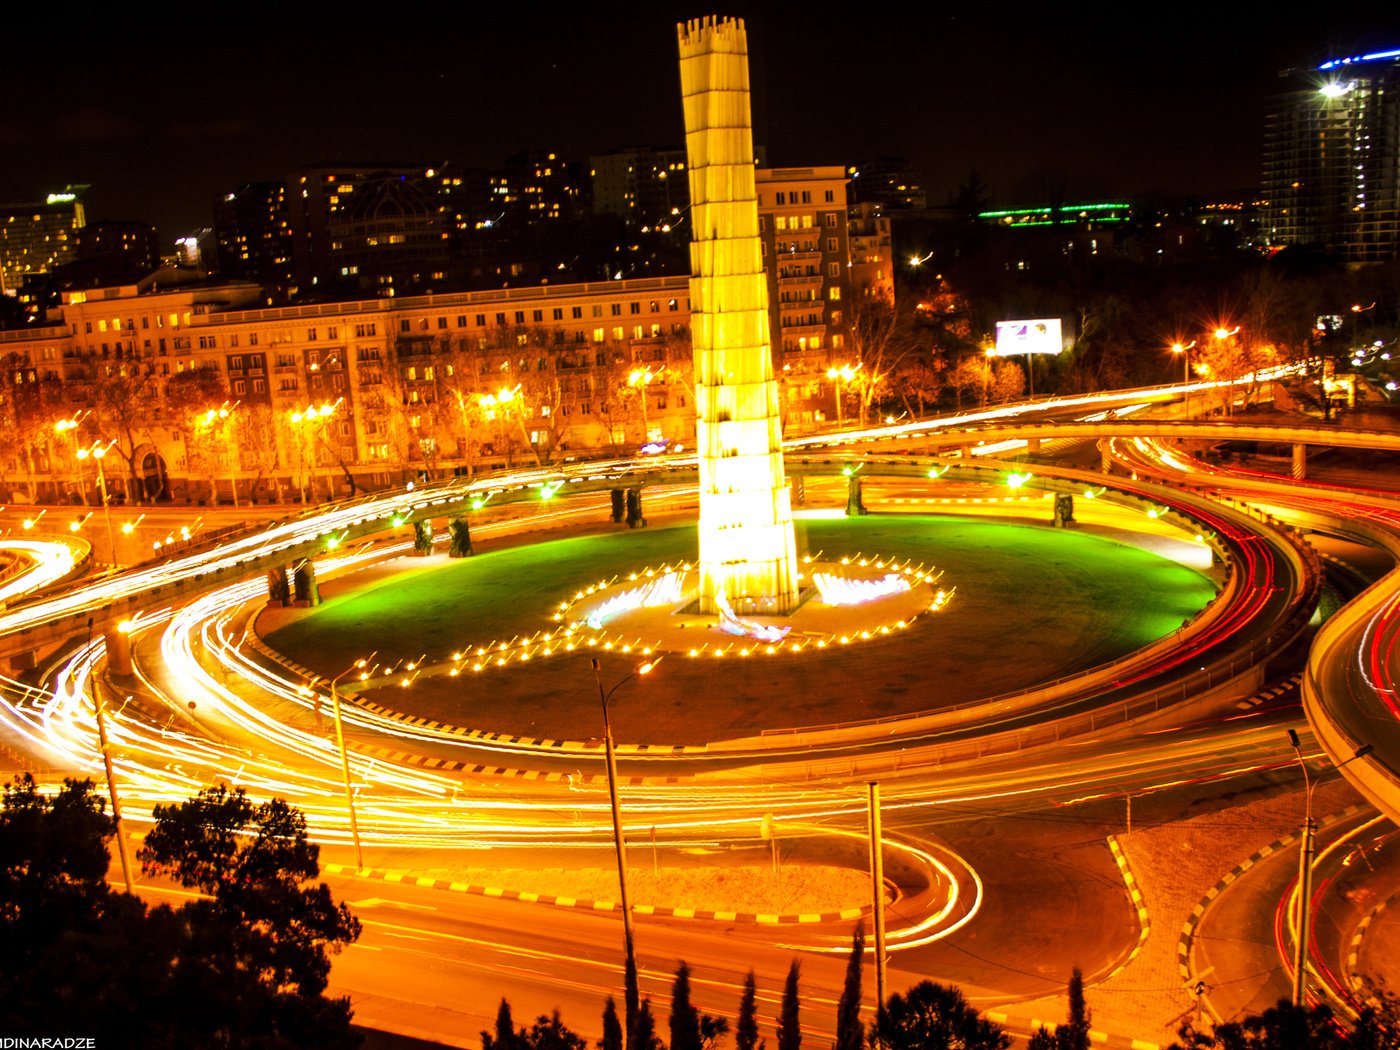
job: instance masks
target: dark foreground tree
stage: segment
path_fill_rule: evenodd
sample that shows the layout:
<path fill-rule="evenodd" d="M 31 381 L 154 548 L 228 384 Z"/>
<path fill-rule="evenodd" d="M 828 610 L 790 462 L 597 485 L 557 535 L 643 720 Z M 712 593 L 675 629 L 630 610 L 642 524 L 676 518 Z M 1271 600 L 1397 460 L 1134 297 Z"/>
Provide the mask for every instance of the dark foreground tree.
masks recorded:
<path fill-rule="evenodd" d="M 735 1050 L 759 1050 L 760 1045 L 756 1014 L 756 982 L 754 972 L 750 970 L 745 980 L 735 1027 Z"/>
<path fill-rule="evenodd" d="M 672 986 L 672 1000 L 669 1021 L 671 1050 L 701 1050 L 700 1025 L 699 1014 L 691 1001 L 689 968 L 683 960 L 678 966 Z"/>
<path fill-rule="evenodd" d="M 641 1000 L 637 1013 L 636 1023 L 629 1034 L 627 1050 L 664 1050 L 664 1045 L 656 1034 L 656 1027 L 649 997 Z"/>
<path fill-rule="evenodd" d="M 206 837 L 228 844 L 229 887 L 220 890 L 212 876 L 200 884 L 215 895 L 174 909 L 164 906 L 149 909 L 136 897 L 111 891 L 102 880 L 110 863 L 106 845 L 113 828 L 89 782 L 70 782 L 54 797 L 43 796 L 28 777 L 6 788 L 0 819 L 0 938 L 15 950 L 0 953 L 0 1030 L 16 1035 L 99 1037 L 103 1047 L 256 1047 L 260 1050 L 285 1050 L 354 1047 L 360 1040 L 351 1030 L 348 1001 L 325 999 L 326 949 L 352 940 L 359 924 L 321 888 L 304 891 L 301 884 L 319 872 L 299 814 L 282 803 L 267 810 L 280 818 L 266 825 L 268 853 L 300 859 L 283 870 L 244 860 L 236 829 L 211 823 Z M 184 807 L 164 807 L 146 843 L 158 845 L 162 871 L 209 870 L 209 859 L 192 827 L 167 824 L 170 813 L 188 813 Z"/>
<path fill-rule="evenodd" d="M 864 948 L 864 932 L 863 921 L 857 923 L 853 934 L 851 951 L 848 961 L 843 989 L 837 1008 L 834 1050 L 861 1050 L 864 1042 L 864 1026 L 860 1019 L 862 992 L 862 967 Z"/>
<path fill-rule="evenodd" d="M 587 1050 L 587 1041 L 563 1024 L 557 1007 L 550 1016 L 540 1015 L 524 1037 L 525 1050 Z"/>
<path fill-rule="evenodd" d="M 597 1045 L 597 1050 L 624 1050 L 622 1027 L 618 1017 L 614 999 L 610 995 L 606 1002 L 602 1018 L 602 1036 Z"/>
<path fill-rule="evenodd" d="M 1362 977 L 1364 997 L 1350 1037 L 1350 1047 L 1354 1050 L 1400 1050 L 1400 998 L 1389 991 L 1384 981 Z"/>
<path fill-rule="evenodd" d="M 1330 1007 L 1322 1003 L 1310 1008 L 1296 1006 L 1288 1000 L 1280 1000 L 1276 1005 L 1258 1015 L 1251 1015 L 1238 1022 L 1232 1022 L 1219 1025 L 1209 1032 L 1197 1030 L 1188 1023 L 1179 1030 L 1178 1040 L 1169 1050 L 1207 1050 L 1212 1047 L 1221 1050 L 1345 1050 L 1350 1044 L 1335 1022 Z"/>
<path fill-rule="evenodd" d="M 1043 1026 L 1031 1037 L 1028 1044 L 1029 1050 L 1089 1050 L 1091 1015 L 1086 1002 L 1081 971 L 1075 967 L 1067 987 L 1068 1011 L 1066 1024 L 1057 1025 L 1052 1033 Z"/>
<path fill-rule="evenodd" d="M 221 785 L 206 789 L 188 802 L 153 808 L 155 823 L 138 854 L 145 873 L 167 876 L 213 897 L 184 906 L 197 912 L 211 929 L 229 933 L 235 955 L 225 955 L 224 963 L 251 976 L 276 994 L 318 998 L 328 985 L 330 954 L 359 937 L 360 925 L 345 904 L 334 902 L 328 884 L 314 881 L 319 874 L 319 847 L 309 840 L 303 815 L 281 798 L 255 804 L 242 788 L 232 791 Z"/>
<path fill-rule="evenodd" d="M 706 1050 L 729 1030 L 728 1020 L 723 1017 L 701 1013 L 694 1005 L 691 999 L 690 971 L 688 965 L 682 961 L 677 970 L 672 989 L 672 1004 L 669 1022 L 671 1038 L 670 1050 Z"/>
<path fill-rule="evenodd" d="M 499 1003 L 493 1032 L 480 1031 L 483 1050 L 518 1050 L 522 1039 L 515 1029 L 510 1004 L 503 996 Z"/>
<path fill-rule="evenodd" d="M 1012 1042 L 999 1026 L 983 1017 L 967 1003 L 960 989 L 925 981 L 909 989 L 905 995 L 893 994 L 870 1030 L 869 1045 L 890 1050 L 1006 1050 Z"/>
<path fill-rule="evenodd" d="M 799 992 L 800 962 L 794 958 L 787 975 L 776 1032 L 778 1050 L 800 1050 L 801 1039 L 800 1022 L 800 996 Z"/>

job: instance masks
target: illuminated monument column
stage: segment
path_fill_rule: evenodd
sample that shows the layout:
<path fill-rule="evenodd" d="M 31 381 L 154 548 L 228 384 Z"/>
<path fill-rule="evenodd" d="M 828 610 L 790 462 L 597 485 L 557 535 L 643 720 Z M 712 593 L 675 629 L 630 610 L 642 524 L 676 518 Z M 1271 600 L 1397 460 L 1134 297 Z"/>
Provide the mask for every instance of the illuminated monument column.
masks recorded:
<path fill-rule="evenodd" d="M 710 18 L 678 25 L 681 83 L 686 129 L 692 221 L 691 298 L 699 470 L 699 610 L 717 614 L 725 600 L 734 612 L 782 614 L 795 610 L 798 599 L 798 569 L 790 500 L 784 477 L 779 409 L 770 348 L 767 285 L 761 258 L 754 171 L 746 40 L 742 21 Z"/>

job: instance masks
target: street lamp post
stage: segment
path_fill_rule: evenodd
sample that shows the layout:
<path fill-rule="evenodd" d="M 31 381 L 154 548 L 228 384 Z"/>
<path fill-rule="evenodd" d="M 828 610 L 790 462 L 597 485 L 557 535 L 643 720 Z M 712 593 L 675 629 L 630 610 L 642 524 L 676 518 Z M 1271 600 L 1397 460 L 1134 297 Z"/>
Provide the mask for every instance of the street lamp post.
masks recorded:
<path fill-rule="evenodd" d="M 304 411 L 291 411 L 288 416 L 300 433 L 301 424 L 307 423 L 307 445 L 310 451 L 310 464 L 309 475 L 311 495 L 314 501 L 316 495 L 315 490 L 317 457 L 315 443 L 320 427 L 324 426 L 324 420 L 333 414 L 341 401 L 332 404 L 324 402 L 319 406 L 311 405 Z M 333 495 L 328 482 L 328 499 Z M 297 446 L 300 452 L 301 446 L 300 439 Z M 303 502 L 306 495 L 303 489 Z"/>
<path fill-rule="evenodd" d="M 1224 360 L 1223 353 L 1227 342 L 1241 331 L 1241 326 L 1236 325 L 1232 328 L 1218 327 L 1211 333 L 1216 343 L 1217 361 Z M 1220 388 L 1224 393 L 1224 415 L 1233 415 L 1234 389 L 1233 384 L 1228 383 Z M 1223 381 L 1237 378 L 1238 372 L 1234 366 L 1221 377 Z"/>
<path fill-rule="evenodd" d="M 642 443 L 650 441 L 648 414 L 648 384 L 657 377 L 650 368 L 633 370 L 628 377 L 628 385 L 634 388 L 640 388 L 641 413 L 643 428 Z"/>
<path fill-rule="evenodd" d="M 602 706 L 606 768 L 619 882 L 619 891 L 624 929 L 626 977 L 625 994 L 625 1008 L 627 1031 L 631 1033 L 639 1009 L 637 972 L 632 916 L 628 895 L 626 860 L 618 794 L 615 754 L 608 707 L 611 696 L 624 684 L 635 677 L 649 673 L 660 659 L 644 663 L 619 681 L 609 690 L 604 691 L 599 658 L 593 657 L 591 663 Z"/>
<path fill-rule="evenodd" d="M 83 418 L 88 413 L 84 412 L 70 419 L 65 419 L 55 422 L 54 427 L 55 434 L 62 435 L 68 433 L 73 433 L 74 450 L 75 458 L 77 451 L 77 436 L 75 432 Z M 82 469 L 81 457 L 78 461 L 78 469 L 79 493 L 84 506 L 89 505 Z"/>
<path fill-rule="evenodd" d="M 115 535 L 110 514 L 110 501 L 102 461 L 109 449 L 115 444 L 114 440 L 105 445 L 95 444 L 90 448 L 77 449 L 76 455 L 80 462 L 91 456 L 96 461 L 98 476 L 99 490 L 109 542 L 109 560 L 112 565 L 117 564 Z"/>
<path fill-rule="evenodd" d="M 359 671 L 361 680 L 367 679 L 372 671 L 367 668 L 374 654 L 367 658 L 362 658 L 333 678 L 331 682 L 331 695 L 337 746 L 340 754 L 347 809 L 358 870 L 365 868 L 355 809 L 348 756 L 343 730 L 339 692 L 338 687 L 340 680 L 348 674 Z"/>
<path fill-rule="evenodd" d="M 1312 870 L 1315 853 L 1316 824 L 1312 812 L 1313 795 L 1317 786 L 1325 776 L 1370 753 L 1374 749 L 1370 743 L 1361 746 L 1348 758 L 1313 779 L 1309 780 L 1306 762 L 1302 756 L 1300 741 L 1296 731 L 1289 729 L 1288 736 L 1304 776 L 1305 790 L 1305 818 L 1302 830 L 1302 843 L 1299 862 L 1297 923 L 1292 996 L 1293 1005 L 1300 1007 L 1305 1006 L 1306 986 L 1306 972 L 1311 923 Z"/>
<path fill-rule="evenodd" d="M 1183 361 L 1183 377 L 1185 408 L 1185 414 L 1190 418 L 1190 368 L 1189 351 L 1196 346 L 1196 341 L 1192 340 L 1189 344 L 1184 344 L 1177 340 L 1171 347 L 1171 352 L 1181 356 Z"/>
<path fill-rule="evenodd" d="M 845 365 L 829 368 L 826 374 L 828 378 L 836 381 L 836 404 L 838 429 L 843 428 L 843 393 L 842 382 L 849 384 L 864 363 L 859 361 L 855 366 Z"/>

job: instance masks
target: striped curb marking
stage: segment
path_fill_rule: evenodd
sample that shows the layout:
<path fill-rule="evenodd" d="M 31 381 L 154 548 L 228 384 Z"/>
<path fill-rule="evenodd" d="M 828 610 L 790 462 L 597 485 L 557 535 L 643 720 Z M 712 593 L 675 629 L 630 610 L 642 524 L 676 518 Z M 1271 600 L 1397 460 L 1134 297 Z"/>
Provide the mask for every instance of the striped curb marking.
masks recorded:
<path fill-rule="evenodd" d="M 899 497 L 881 498 L 877 501 L 882 504 L 924 504 L 929 503 L 952 504 L 992 504 L 1015 503 L 1044 502 L 1044 496 L 994 497 L 951 497 L 929 496 L 927 497 Z"/>
<path fill-rule="evenodd" d="M 605 781 L 605 774 L 560 773 L 560 772 L 492 766 L 436 757 L 424 756 L 354 741 L 347 741 L 347 747 L 354 752 L 399 765 L 408 765 L 447 772 L 462 772 L 478 775 L 532 781 L 572 781 L 583 784 Z M 619 784 L 631 786 L 686 783 L 692 779 L 688 776 L 646 777 L 619 777 Z"/>
<path fill-rule="evenodd" d="M 1346 961 L 1347 979 L 1353 990 L 1361 990 L 1364 986 L 1364 982 L 1356 972 L 1358 964 L 1360 948 L 1371 924 L 1391 905 L 1400 897 L 1400 893 L 1396 893 L 1383 900 L 1369 913 L 1360 920 L 1351 940 Z"/>
<path fill-rule="evenodd" d="M 1042 1020 L 1038 1018 L 1024 1019 L 1011 1017 L 1002 1011 L 983 1011 L 983 1016 L 997 1024 L 1011 1028 L 1017 1032 L 1033 1033 L 1043 1027 L 1052 1033 L 1059 1022 Z M 1088 1035 L 1090 1042 L 1119 1050 L 1161 1050 L 1160 1044 L 1123 1036 L 1117 1036 L 1090 1028 Z"/>
<path fill-rule="evenodd" d="M 379 716 L 400 723 L 470 740 L 497 743 L 519 744 L 536 749 L 567 750 L 601 750 L 602 740 L 568 741 L 529 737 L 469 729 L 388 708 L 365 699 L 355 692 L 341 689 L 341 699 Z M 299 664 L 268 646 L 255 632 L 249 631 L 248 645 L 262 655 L 311 683 L 323 681 L 324 677 Z M 710 748 L 707 744 L 689 745 L 617 744 L 614 750 L 619 754 L 676 755 L 704 753 Z"/>
<path fill-rule="evenodd" d="M 591 773 L 582 775 L 492 766 L 426 756 L 348 741 L 347 746 L 352 750 L 386 761 L 451 772 L 467 772 L 478 775 L 549 781 L 573 779 L 582 784 L 590 784 L 601 777 Z M 597 750 L 602 747 L 601 741 L 573 742 L 534 738 L 472 730 L 394 711 L 350 693 L 341 695 L 343 699 L 371 712 L 395 721 L 470 740 L 497 743 L 523 744 L 532 747 L 556 749 Z M 248 643 L 258 652 L 310 682 L 320 681 L 321 677 L 270 648 L 255 633 L 249 632 Z M 675 754 L 708 751 L 708 745 L 687 746 L 683 745 L 660 746 L 641 744 L 637 745 L 618 745 L 615 750 L 620 753 Z M 688 782 L 691 777 L 623 777 L 621 782 L 632 786 L 661 783 L 668 784 Z"/>
<path fill-rule="evenodd" d="M 1110 850 L 1125 882 L 1125 886 L 1136 912 L 1139 925 L 1139 936 L 1137 942 L 1123 962 L 1110 973 L 1106 979 L 1111 979 L 1121 973 L 1142 950 L 1150 933 L 1151 925 L 1149 916 L 1142 893 L 1130 868 L 1126 856 L 1114 835 L 1109 835 L 1107 839 Z"/>
<path fill-rule="evenodd" d="M 1249 698 L 1241 701 L 1236 705 L 1238 710 L 1248 710 L 1262 705 L 1267 702 L 1297 689 L 1302 676 L 1302 672 L 1297 672 L 1273 686 L 1266 689 Z"/>
<path fill-rule="evenodd" d="M 621 910 L 619 903 L 607 900 L 591 900 L 507 889 L 414 875 L 410 872 L 375 869 L 359 869 L 349 865 L 328 863 L 321 866 L 324 872 L 438 890 L 555 906 L 607 912 Z M 870 906 L 847 909 L 838 912 L 781 914 L 749 913 L 643 905 L 633 905 L 633 914 L 659 917 L 749 923 L 760 925 L 785 925 L 833 923 L 856 919 L 870 913 Z"/>
<path fill-rule="evenodd" d="M 1193 984 L 1190 963 L 1190 955 L 1195 933 L 1206 911 L 1223 890 L 1259 862 L 1300 839 L 1301 832 L 1294 832 L 1274 841 L 1252 854 L 1233 868 L 1202 897 L 1184 923 L 1178 940 L 1177 959 L 1180 976 L 1188 988 Z M 1347 807 L 1319 822 L 1319 829 L 1349 818 L 1368 809 L 1368 804 L 1360 803 Z M 1201 1000 L 1214 1021 L 1218 1023 L 1224 1020 L 1214 1009 L 1207 995 L 1201 993 Z"/>

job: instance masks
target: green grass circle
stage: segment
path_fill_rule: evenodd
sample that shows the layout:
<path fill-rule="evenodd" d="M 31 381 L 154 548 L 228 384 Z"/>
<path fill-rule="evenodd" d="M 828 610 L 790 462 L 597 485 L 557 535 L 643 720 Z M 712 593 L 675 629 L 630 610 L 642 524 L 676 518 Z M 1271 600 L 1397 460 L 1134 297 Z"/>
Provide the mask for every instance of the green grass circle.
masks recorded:
<path fill-rule="evenodd" d="M 944 570 L 942 585 L 958 588 L 950 606 L 897 636 L 839 650 L 725 660 L 670 657 L 655 674 L 622 688 L 616 701 L 615 732 L 620 740 L 665 744 L 695 743 L 755 733 L 762 729 L 823 724 L 912 713 L 1030 688 L 1125 656 L 1176 629 L 1202 609 L 1216 592 L 1210 579 L 1167 558 L 1078 529 L 1060 530 L 1013 521 L 937 515 L 874 516 L 798 521 L 799 550 L 831 556 L 861 553 L 905 558 Z M 553 628 L 550 613 L 583 585 L 636 569 L 695 557 L 695 527 L 691 525 L 564 538 L 492 550 L 461 561 L 438 556 L 366 585 L 352 577 L 326 586 L 326 603 L 269 631 L 268 644 L 326 676 L 374 650 L 383 659 L 445 659 L 455 650 Z M 599 735 L 599 699 L 586 654 L 572 654 L 462 677 L 421 678 L 409 689 L 380 690 L 374 699 L 389 707 L 472 728 L 546 739 L 588 739 Z M 633 669 L 629 656 L 604 654 L 604 678 L 609 686 Z"/>

